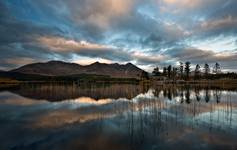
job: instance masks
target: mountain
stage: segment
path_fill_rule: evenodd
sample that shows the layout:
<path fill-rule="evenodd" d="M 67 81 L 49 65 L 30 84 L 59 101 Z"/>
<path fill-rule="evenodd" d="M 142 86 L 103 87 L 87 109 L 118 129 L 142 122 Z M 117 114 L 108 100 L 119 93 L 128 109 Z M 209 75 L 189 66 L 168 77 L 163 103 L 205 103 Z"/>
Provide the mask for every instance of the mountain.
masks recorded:
<path fill-rule="evenodd" d="M 28 74 L 44 75 L 47 76 L 61 76 L 66 75 L 79 74 L 79 70 L 81 70 L 82 66 L 78 64 L 72 63 L 68 63 L 60 61 L 48 61 L 50 62 L 42 63 L 35 63 L 26 65 L 16 69 L 9 71 L 12 72 Z"/>
<path fill-rule="evenodd" d="M 50 62 L 42 63 L 35 63 L 26 65 L 16 69 L 9 71 L 12 73 L 19 73 L 36 75 L 51 76 L 65 76 L 72 75 L 85 74 L 89 74 L 104 75 L 117 78 L 140 78 L 141 74 L 142 74 L 143 70 L 134 65 L 130 63 L 123 65 L 116 63 L 112 64 L 108 64 L 96 62 L 92 64 L 84 66 L 74 63 L 69 63 L 61 61 L 48 61 Z"/>

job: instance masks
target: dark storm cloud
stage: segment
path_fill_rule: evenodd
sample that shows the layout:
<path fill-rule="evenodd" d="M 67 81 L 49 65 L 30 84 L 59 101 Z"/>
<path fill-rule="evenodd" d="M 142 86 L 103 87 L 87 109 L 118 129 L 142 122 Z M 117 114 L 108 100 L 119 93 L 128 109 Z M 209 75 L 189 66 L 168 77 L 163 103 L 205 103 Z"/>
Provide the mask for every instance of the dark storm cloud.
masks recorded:
<path fill-rule="evenodd" d="M 93 0 L 47 0 L 35 1 L 27 0 L 23 1 L 13 0 L 0 1 L 0 57 L 3 61 L 0 63 L 1 68 L 11 68 L 27 62 L 43 61 L 51 59 L 61 59 L 71 61 L 75 55 L 80 57 L 101 58 L 118 62 L 125 62 L 132 61 L 138 65 L 149 66 L 164 65 L 182 60 L 183 61 L 189 60 L 197 63 L 205 61 L 211 63 L 217 61 L 225 63 L 227 68 L 234 69 L 237 45 L 230 42 L 237 41 L 237 1 L 233 0 L 173 0 L 122 0 L 118 1 L 104 0 L 97 1 Z M 46 37 L 57 39 L 48 43 L 40 40 Z M 90 45 L 85 46 L 80 45 L 83 41 Z M 204 44 L 208 41 L 214 41 L 214 44 Z"/>
<path fill-rule="evenodd" d="M 53 27 L 45 25 L 41 25 L 33 22 L 20 20 L 14 16 L 11 12 L 10 8 L 6 7 L 8 6 L 2 2 L 0 2 L 0 7 L 1 11 L 0 16 L 0 50 L 1 68 L 7 69 L 17 67 L 29 63 L 46 60 L 53 54 L 46 50 L 41 48 L 41 46 L 36 44 L 34 40 L 38 37 L 46 35 L 61 35 L 64 33 L 56 27 Z"/>
<path fill-rule="evenodd" d="M 3 4 L 3 2 L 0 2 L 0 7 L 1 11 L 0 18 L 0 35 L 1 33 L 0 39 L 0 43 L 3 44 L 7 44 L 17 42 L 28 42 L 34 40 L 36 36 L 51 35 L 61 35 L 63 34 L 61 30 L 56 27 L 53 27 L 42 24 L 41 25 L 33 22 L 27 21 L 17 20 L 19 19 L 12 15 L 9 9 L 6 5 Z"/>

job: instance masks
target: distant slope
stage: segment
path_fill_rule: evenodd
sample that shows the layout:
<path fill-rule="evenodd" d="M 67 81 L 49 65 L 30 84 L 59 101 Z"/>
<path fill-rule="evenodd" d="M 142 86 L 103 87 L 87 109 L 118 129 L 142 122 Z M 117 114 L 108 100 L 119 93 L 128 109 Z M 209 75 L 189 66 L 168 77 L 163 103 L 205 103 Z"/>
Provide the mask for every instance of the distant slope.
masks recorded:
<path fill-rule="evenodd" d="M 39 63 L 29 64 L 16 69 L 9 71 L 12 73 L 19 73 L 36 75 L 51 76 L 65 76 L 83 74 L 89 74 L 104 75 L 117 78 L 140 78 L 141 74 L 143 70 L 130 63 L 124 65 L 116 64 L 118 63 L 112 64 L 106 64 L 97 62 L 90 65 L 84 66 L 78 64 L 59 61 L 48 61 L 50 62 L 43 63 Z"/>
<path fill-rule="evenodd" d="M 26 65 L 21 67 L 17 69 L 12 70 L 9 72 L 14 72 L 28 74 L 44 75 L 51 76 L 56 76 L 67 75 L 78 74 L 78 71 L 81 70 L 81 66 L 77 64 L 72 63 L 68 63 L 60 61 L 48 61 L 50 62 L 42 63 L 35 63 Z"/>

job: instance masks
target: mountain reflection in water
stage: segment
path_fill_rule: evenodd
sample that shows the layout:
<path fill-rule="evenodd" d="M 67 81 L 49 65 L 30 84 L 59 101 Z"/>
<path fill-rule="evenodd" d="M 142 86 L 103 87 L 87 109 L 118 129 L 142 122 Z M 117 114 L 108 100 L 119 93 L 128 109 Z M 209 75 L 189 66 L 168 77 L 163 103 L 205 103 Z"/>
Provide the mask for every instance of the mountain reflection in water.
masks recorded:
<path fill-rule="evenodd" d="M 111 85 L 105 84 L 96 84 L 80 86 L 76 84 L 24 84 L 24 85 L 16 87 L 11 89 L 11 92 L 15 93 L 22 96 L 27 97 L 34 99 L 40 100 L 42 99 L 50 101 L 61 101 L 70 99 L 74 99 L 80 97 L 89 97 L 98 100 L 98 99 L 109 98 L 113 99 L 124 98 L 131 99 L 138 95 L 138 94 L 147 92 L 149 87 L 145 86 L 138 86 L 131 84 L 121 85 L 123 84 L 115 84 Z"/>
<path fill-rule="evenodd" d="M 0 149 L 136 149 L 184 149 L 204 149 L 237 149 L 237 93 L 233 90 L 223 89 L 219 87 L 181 86 L 160 86 L 152 87 L 132 84 L 96 85 L 82 86 L 66 84 L 27 84 L 14 87 L 9 89 L 5 89 L 0 92 Z"/>

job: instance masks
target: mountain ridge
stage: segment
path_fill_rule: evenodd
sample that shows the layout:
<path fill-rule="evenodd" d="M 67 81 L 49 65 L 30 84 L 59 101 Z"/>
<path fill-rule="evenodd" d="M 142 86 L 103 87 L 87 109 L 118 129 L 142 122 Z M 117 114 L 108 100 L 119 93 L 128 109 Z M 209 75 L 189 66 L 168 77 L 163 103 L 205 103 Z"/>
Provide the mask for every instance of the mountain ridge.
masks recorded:
<path fill-rule="evenodd" d="M 81 74 L 87 74 L 106 75 L 111 77 L 122 78 L 140 78 L 142 73 L 145 71 L 141 69 L 131 63 L 124 64 L 112 63 L 114 64 L 109 64 L 97 62 L 87 65 L 81 65 L 76 63 L 72 63 L 61 61 L 50 61 L 46 62 L 41 62 L 29 64 L 20 67 L 9 71 L 10 72 L 17 73 L 32 74 L 48 76 L 63 76 Z"/>

